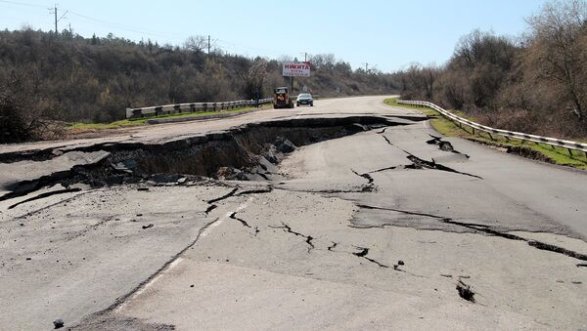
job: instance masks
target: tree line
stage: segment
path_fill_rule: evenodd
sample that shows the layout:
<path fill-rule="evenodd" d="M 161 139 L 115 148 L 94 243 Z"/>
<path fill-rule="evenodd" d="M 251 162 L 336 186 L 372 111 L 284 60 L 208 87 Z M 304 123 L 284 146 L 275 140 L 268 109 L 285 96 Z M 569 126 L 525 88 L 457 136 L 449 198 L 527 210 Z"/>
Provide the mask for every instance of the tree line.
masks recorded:
<path fill-rule="evenodd" d="M 403 98 L 429 100 L 449 109 L 458 109 L 477 118 L 485 124 L 505 129 L 552 136 L 579 138 L 587 136 L 587 3 L 583 0 L 553 1 L 545 4 L 539 13 L 528 18 L 529 33 L 515 38 L 500 36 L 490 32 L 475 31 L 462 38 L 449 61 L 444 66 L 423 66 L 415 64 L 394 74 Z"/>
<path fill-rule="evenodd" d="M 182 46 L 161 45 L 148 41 L 136 42 L 114 36 L 85 38 L 66 30 L 59 34 L 28 29 L 15 31 L 0 31 L 0 143 L 45 138 L 50 131 L 50 124 L 57 121 L 72 122 L 109 122 L 125 118 L 125 107 L 138 107 L 173 103 L 223 101 L 269 97 L 274 87 L 288 85 L 290 81 L 281 76 L 282 60 L 246 57 L 225 53 L 219 49 L 208 50 L 204 37 L 189 37 Z M 294 94 L 305 87 L 322 96 L 339 96 L 389 93 L 396 90 L 391 75 L 375 71 L 353 70 L 348 63 L 338 60 L 331 54 L 320 54 L 309 57 L 312 64 L 312 77 L 294 79 Z"/>

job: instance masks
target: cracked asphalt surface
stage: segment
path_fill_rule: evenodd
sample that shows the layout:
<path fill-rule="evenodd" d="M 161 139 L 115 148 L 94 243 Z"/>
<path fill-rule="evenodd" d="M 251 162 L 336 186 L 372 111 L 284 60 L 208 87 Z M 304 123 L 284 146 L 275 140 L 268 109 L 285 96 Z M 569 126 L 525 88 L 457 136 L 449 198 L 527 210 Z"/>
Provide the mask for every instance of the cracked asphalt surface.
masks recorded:
<path fill-rule="evenodd" d="M 383 106 L 381 96 L 320 101 L 312 108 L 297 108 L 293 111 L 265 111 L 237 118 L 151 127 L 131 133 L 74 141 L 2 146 L 0 155 L 58 148 L 53 157 L 0 164 L 0 186 L 8 196 L 0 202 L 0 329 L 52 330 L 54 321 L 61 318 L 68 330 L 310 329 L 442 329 L 459 330 L 482 329 L 586 330 L 587 260 L 587 173 L 530 161 L 463 140 L 439 137 L 426 123 L 399 119 L 400 125 L 381 128 L 365 127 L 365 131 L 301 146 L 284 155 L 276 169 L 255 169 L 248 181 L 173 176 L 165 181 L 147 180 L 100 187 L 62 177 L 72 166 L 96 163 L 108 156 L 98 151 L 80 152 L 76 147 L 130 140 L 155 144 L 190 135 L 278 117 L 345 117 L 360 113 L 391 117 L 414 115 L 413 111 Z M 32 180 L 61 172 L 60 182 L 45 180 L 46 186 Z M 117 165 L 119 172 L 133 172 L 128 166 Z"/>

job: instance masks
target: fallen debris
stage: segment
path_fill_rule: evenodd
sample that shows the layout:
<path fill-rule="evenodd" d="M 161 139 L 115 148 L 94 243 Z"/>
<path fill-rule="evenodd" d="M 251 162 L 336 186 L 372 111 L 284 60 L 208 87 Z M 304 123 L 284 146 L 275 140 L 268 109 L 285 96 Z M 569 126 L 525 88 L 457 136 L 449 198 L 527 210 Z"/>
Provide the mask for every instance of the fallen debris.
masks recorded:
<path fill-rule="evenodd" d="M 143 225 L 142 228 L 143 229 L 148 229 L 153 227 L 155 225 L 151 223 L 147 225 Z"/>
<path fill-rule="evenodd" d="M 53 321 L 54 329 L 59 329 L 63 327 L 64 327 L 64 321 L 61 319 L 57 319 Z"/>
<path fill-rule="evenodd" d="M 456 288 L 460 297 L 468 301 L 475 303 L 475 299 L 474 297 L 475 293 L 471 290 L 469 285 L 465 284 L 462 280 L 459 279 L 458 284 L 457 282 Z"/>
<path fill-rule="evenodd" d="M 448 141 L 442 140 L 442 137 L 439 137 L 432 135 L 429 136 L 433 138 L 432 139 L 425 142 L 428 144 L 433 144 L 438 145 L 440 150 L 464 155 L 467 159 L 470 158 L 468 154 L 464 154 L 454 149 L 453 145 Z"/>
<path fill-rule="evenodd" d="M 297 147 L 288 139 L 281 137 L 277 137 L 276 141 L 275 142 L 276 149 L 280 152 L 285 153 L 290 153 L 294 151 Z"/>

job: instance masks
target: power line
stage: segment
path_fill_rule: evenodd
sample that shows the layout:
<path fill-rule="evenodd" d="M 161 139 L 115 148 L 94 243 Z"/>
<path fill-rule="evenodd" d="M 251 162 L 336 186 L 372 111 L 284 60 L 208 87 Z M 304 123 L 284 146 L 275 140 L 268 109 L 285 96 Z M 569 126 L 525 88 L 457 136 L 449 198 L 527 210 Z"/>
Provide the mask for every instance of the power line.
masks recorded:
<path fill-rule="evenodd" d="M 236 49 L 238 48 L 253 51 L 267 52 L 274 53 L 278 53 L 283 52 L 283 50 L 279 50 L 263 48 L 249 46 L 242 44 L 232 42 L 225 40 L 220 39 L 216 39 L 216 41 L 220 42 L 220 43 L 234 47 Z"/>
<path fill-rule="evenodd" d="M 125 30 L 130 32 L 143 34 L 148 35 L 155 37 L 169 37 L 169 35 L 164 35 L 157 32 L 145 30 L 138 28 L 130 26 L 103 20 L 92 17 L 78 13 L 74 11 L 69 11 L 71 14 L 84 19 L 105 25 L 105 26 L 122 30 Z M 173 34 L 177 37 L 180 35 Z"/>
<path fill-rule="evenodd" d="M 64 13 L 61 17 L 58 17 L 58 8 L 56 4 L 55 6 L 49 9 L 54 16 L 54 22 L 56 31 L 58 31 L 58 27 L 57 23 L 66 16 L 64 15 L 68 13 L 73 15 L 87 20 L 92 21 L 103 24 L 107 26 L 136 33 L 139 33 L 159 37 L 168 37 L 168 36 L 156 33 L 157 32 L 148 31 L 141 29 L 98 19 L 69 10 Z M 26 2 L 7 0 L 0 0 L 0 3 L 32 7 L 37 8 L 48 8 L 45 6 Z"/>
<path fill-rule="evenodd" d="M 55 30 L 58 34 L 58 23 L 68 14 L 90 21 L 101 24 L 106 27 L 145 35 L 155 37 L 171 38 L 172 39 L 183 38 L 183 35 L 175 33 L 162 33 L 155 31 L 151 31 L 144 29 L 108 21 L 82 14 L 75 11 L 69 10 L 59 17 L 58 12 L 59 9 L 56 4 L 54 7 L 50 9 L 54 17 Z M 236 43 L 225 40 L 211 38 L 209 35 L 206 35 L 207 39 L 207 43 L 206 47 L 209 53 L 211 52 L 211 48 L 219 43 L 232 46 L 235 50 L 239 48 L 252 51 L 275 53 L 283 52 L 283 50 L 270 49 L 258 47 Z M 26 2 L 9 0 L 0 0 L 0 3 L 2 3 L 40 8 L 46 9 L 46 7 L 41 5 Z"/>
<path fill-rule="evenodd" d="M 17 5 L 33 7 L 40 8 L 46 8 L 46 6 L 36 4 L 21 2 L 17 1 L 1 0 L 0 1 L 0 3 L 4 3 Z"/>

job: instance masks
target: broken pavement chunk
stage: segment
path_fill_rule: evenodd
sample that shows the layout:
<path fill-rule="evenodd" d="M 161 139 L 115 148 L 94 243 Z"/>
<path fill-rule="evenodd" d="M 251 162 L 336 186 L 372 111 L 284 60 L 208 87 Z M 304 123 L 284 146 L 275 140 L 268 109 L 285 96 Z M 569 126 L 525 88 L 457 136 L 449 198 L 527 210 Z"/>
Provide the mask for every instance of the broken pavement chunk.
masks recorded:
<path fill-rule="evenodd" d="M 64 327 L 64 321 L 61 319 L 57 319 L 53 321 L 54 329 L 59 329 L 63 327 Z"/>
<path fill-rule="evenodd" d="M 475 293 L 471 290 L 469 285 L 465 284 L 462 280 L 459 279 L 456 288 L 460 297 L 468 301 L 475 303 L 475 301 L 474 297 Z"/>
<path fill-rule="evenodd" d="M 282 137 L 278 137 L 275 144 L 276 148 L 279 152 L 285 153 L 289 153 L 293 152 L 296 148 L 296 146 L 288 139 Z"/>

